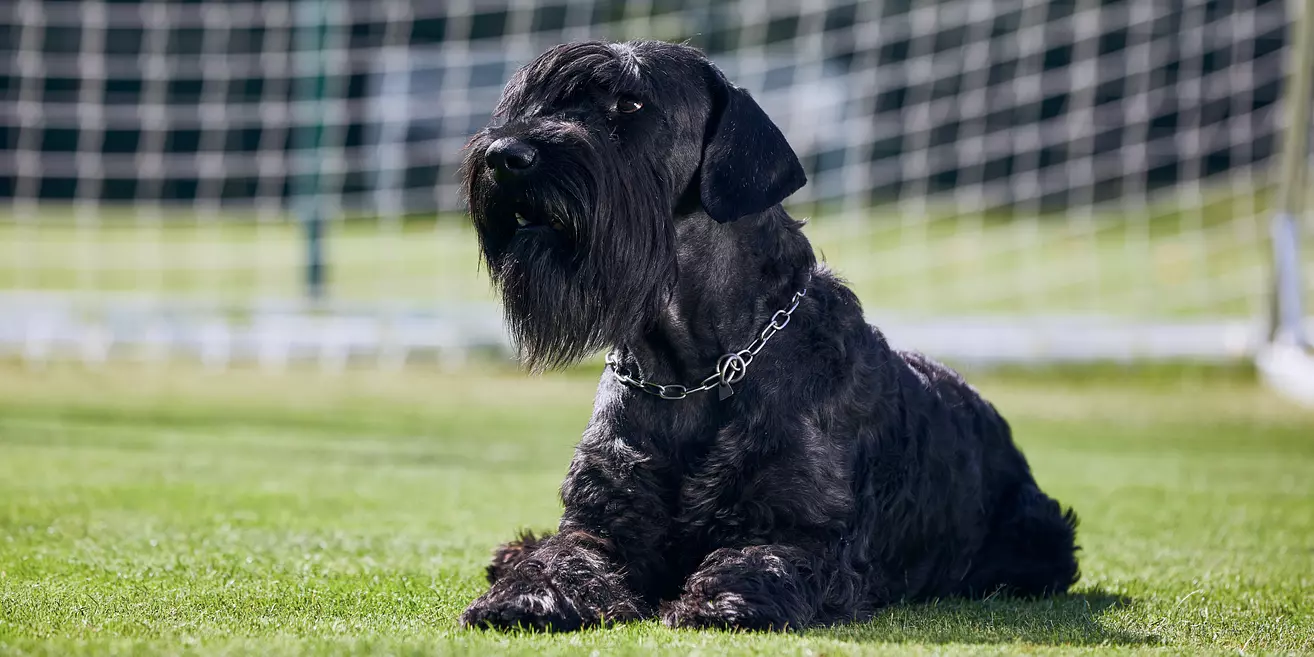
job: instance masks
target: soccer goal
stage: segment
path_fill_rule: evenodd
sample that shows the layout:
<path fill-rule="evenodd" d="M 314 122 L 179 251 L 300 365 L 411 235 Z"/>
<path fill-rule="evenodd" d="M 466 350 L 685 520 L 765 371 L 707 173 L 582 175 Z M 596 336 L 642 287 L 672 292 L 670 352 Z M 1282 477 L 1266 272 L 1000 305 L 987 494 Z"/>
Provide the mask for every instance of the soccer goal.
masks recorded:
<path fill-rule="evenodd" d="M 13 0 L 0 4 L 0 195 L 9 201 L 0 213 L 0 348 L 29 360 L 198 357 L 217 367 L 244 358 L 275 366 L 307 358 L 333 368 L 358 360 L 395 366 L 422 357 L 457 359 L 505 345 L 499 317 L 464 221 L 455 172 L 465 140 L 484 123 L 511 71 L 551 45 L 569 40 L 649 38 L 686 41 L 707 51 L 732 79 L 752 92 L 783 130 L 807 167 L 811 183 L 789 201 L 825 260 L 854 284 L 869 314 L 895 344 L 959 362 L 1199 360 L 1292 363 L 1308 332 L 1301 301 L 1313 278 L 1309 216 L 1295 200 L 1307 184 L 1308 83 L 1295 82 L 1302 0 L 1068 0 L 749 0 L 713 3 L 683 0 L 329 0 L 196 2 Z"/>

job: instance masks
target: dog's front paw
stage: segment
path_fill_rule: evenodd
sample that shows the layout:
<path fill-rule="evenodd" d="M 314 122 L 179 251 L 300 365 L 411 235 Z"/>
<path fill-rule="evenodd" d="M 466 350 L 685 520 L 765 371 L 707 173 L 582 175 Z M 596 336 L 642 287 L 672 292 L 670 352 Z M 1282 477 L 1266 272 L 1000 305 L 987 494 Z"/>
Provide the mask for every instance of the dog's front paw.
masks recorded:
<path fill-rule="evenodd" d="M 810 623 L 816 614 L 804 591 L 806 584 L 799 578 L 796 568 L 786 556 L 798 558 L 797 551 L 790 548 L 770 546 L 756 546 L 742 549 L 719 549 L 708 556 L 698 570 L 686 581 L 684 594 L 677 600 L 663 605 L 662 616 L 666 625 L 675 628 L 728 628 L 759 631 L 801 629 Z"/>
<path fill-rule="evenodd" d="M 740 594 L 724 592 L 706 597 L 686 595 L 678 600 L 663 605 L 661 617 L 664 623 L 670 628 L 697 629 L 738 629 L 758 631 L 783 630 L 789 629 L 788 619 L 778 617 L 769 606 L 751 604 Z"/>
<path fill-rule="evenodd" d="M 536 631 L 572 631 L 581 628 L 584 622 L 571 600 L 562 594 L 547 580 L 528 582 L 512 579 L 501 579 L 490 590 L 471 604 L 460 616 L 460 625 L 465 628 L 507 630 L 519 628 Z"/>

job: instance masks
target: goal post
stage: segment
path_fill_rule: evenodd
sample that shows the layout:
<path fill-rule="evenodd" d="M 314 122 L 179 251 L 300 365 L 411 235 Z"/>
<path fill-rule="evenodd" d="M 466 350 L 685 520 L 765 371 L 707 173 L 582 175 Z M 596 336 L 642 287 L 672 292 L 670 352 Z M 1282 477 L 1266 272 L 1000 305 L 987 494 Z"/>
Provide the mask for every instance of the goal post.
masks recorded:
<path fill-rule="evenodd" d="M 1271 228 L 1273 268 L 1273 288 L 1270 329 L 1267 342 L 1257 349 L 1256 365 L 1264 380 L 1276 390 L 1303 403 L 1314 405 L 1314 359 L 1305 324 L 1304 297 L 1306 286 L 1301 257 L 1301 222 L 1308 212 L 1309 157 L 1309 129 L 1311 121 L 1311 96 L 1314 92 L 1314 0 L 1293 0 L 1291 4 L 1296 15 L 1287 97 L 1288 113 L 1281 170 Z"/>

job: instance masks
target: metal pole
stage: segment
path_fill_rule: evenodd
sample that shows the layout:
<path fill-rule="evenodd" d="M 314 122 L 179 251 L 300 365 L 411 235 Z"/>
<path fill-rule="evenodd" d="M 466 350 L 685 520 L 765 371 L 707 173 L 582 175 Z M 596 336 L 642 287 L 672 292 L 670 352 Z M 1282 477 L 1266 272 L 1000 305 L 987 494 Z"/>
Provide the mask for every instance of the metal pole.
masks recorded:
<path fill-rule="evenodd" d="M 1276 206 L 1271 226 L 1271 234 L 1274 262 L 1274 298 L 1269 339 L 1289 341 L 1298 344 L 1307 344 L 1303 331 L 1303 272 L 1299 253 L 1300 239 L 1300 224 L 1305 208 L 1308 161 L 1308 142 L 1311 117 L 1311 79 L 1314 75 L 1314 0 L 1295 0 L 1291 3 L 1292 11 L 1300 11 L 1293 24 L 1291 65 L 1287 93 L 1287 132 Z"/>
<path fill-rule="evenodd" d="M 328 22 L 328 0 L 299 0 L 296 11 L 297 92 L 293 101 L 310 109 L 309 120 L 297 127 L 296 149 L 298 162 L 294 191 L 296 202 L 295 211 L 304 231 L 306 243 L 305 285 L 307 298 L 316 304 L 325 298 L 326 280 L 324 247 L 325 211 L 321 181 L 323 139 L 326 110 L 327 74 L 324 50 L 327 42 Z"/>

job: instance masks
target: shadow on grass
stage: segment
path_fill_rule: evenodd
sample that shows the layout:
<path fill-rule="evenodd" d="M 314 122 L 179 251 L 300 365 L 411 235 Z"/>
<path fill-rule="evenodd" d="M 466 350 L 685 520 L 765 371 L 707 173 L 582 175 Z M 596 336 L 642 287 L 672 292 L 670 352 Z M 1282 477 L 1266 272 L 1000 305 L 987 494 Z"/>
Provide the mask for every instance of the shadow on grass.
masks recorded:
<path fill-rule="evenodd" d="M 1134 604 L 1132 599 L 1095 589 L 1047 599 L 1020 599 L 1003 597 L 980 601 L 955 599 L 923 604 L 894 606 L 879 612 L 870 621 L 810 631 L 809 636 L 847 641 L 905 643 L 903 642 L 986 644 L 1019 642 L 1052 645 L 1131 645 L 1157 643 L 1157 638 L 1151 635 L 1135 634 L 1111 628 L 1100 619 L 1117 608 Z"/>

